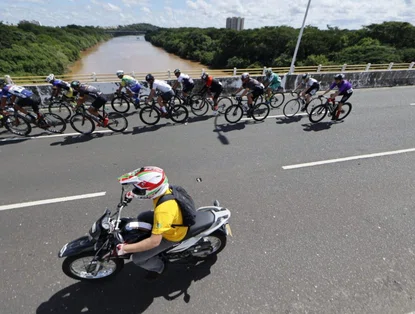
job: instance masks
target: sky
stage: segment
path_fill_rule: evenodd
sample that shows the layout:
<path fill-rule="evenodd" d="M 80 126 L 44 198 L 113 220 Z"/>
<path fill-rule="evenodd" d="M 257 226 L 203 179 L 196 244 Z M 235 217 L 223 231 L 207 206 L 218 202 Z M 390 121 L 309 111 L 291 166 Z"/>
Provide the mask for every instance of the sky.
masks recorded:
<path fill-rule="evenodd" d="M 62 26 L 70 24 L 104 26 L 112 26 L 136 23 L 149 23 L 163 27 L 225 27 L 227 17 L 240 16 L 245 18 L 245 28 L 255 28 L 265 26 L 287 25 L 297 27 L 301 26 L 308 0 L 298 0 L 294 1 L 284 0 L 117 0 L 102 1 L 98 0 L 1 0 L 0 21 L 16 24 L 20 20 L 39 20 L 43 25 L 56 26 Z M 327 25 L 350 29 L 357 29 L 364 25 L 386 21 L 403 21 L 415 24 L 415 0 L 312 0 L 306 24 L 316 26 L 324 30 Z"/>

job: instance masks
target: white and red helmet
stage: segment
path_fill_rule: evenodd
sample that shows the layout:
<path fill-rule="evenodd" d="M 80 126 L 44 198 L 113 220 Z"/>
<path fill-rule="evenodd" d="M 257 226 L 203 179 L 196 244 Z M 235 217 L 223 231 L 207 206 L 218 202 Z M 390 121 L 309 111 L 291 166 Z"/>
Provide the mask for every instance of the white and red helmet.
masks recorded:
<path fill-rule="evenodd" d="M 118 178 L 119 182 L 123 185 L 128 185 L 130 184 L 134 186 L 132 191 L 135 195 L 136 198 L 143 199 L 154 199 L 160 196 L 165 194 L 169 186 L 168 179 L 165 174 L 164 170 L 158 167 L 146 166 L 125 174 Z"/>

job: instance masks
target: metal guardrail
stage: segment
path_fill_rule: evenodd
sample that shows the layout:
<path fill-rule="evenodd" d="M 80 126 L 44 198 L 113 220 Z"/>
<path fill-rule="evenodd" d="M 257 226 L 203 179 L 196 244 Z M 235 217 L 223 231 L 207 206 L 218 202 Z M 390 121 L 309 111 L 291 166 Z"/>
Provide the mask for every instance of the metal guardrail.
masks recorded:
<path fill-rule="evenodd" d="M 294 74 L 307 73 L 322 73 L 341 72 L 372 71 L 415 70 L 415 62 L 409 63 L 369 64 L 347 65 L 349 64 L 338 65 L 299 66 L 295 68 Z M 183 70 L 183 72 L 193 77 L 197 78 L 205 71 L 216 77 L 230 77 L 240 75 L 245 72 L 249 72 L 251 75 L 256 76 L 264 75 L 266 67 L 262 68 L 249 68 L 241 69 L 237 68 L 229 69 L 215 69 Z M 82 82 L 113 82 L 118 81 L 115 73 L 107 74 L 102 74 L 93 73 L 89 74 L 83 74 L 75 75 L 71 74 L 59 75 L 59 78 L 66 81 L 78 80 Z M 13 82 L 17 84 L 47 84 L 45 81 L 46 75 L 42 76 L 30 76 L 12 77 Z M 168 70 L 161 72 L 151 72 L 155 77 L 162 80 L 175 79 L 173 71 Z M 290 67 L 272 67 L 273 71 L 281 75 L 289 73 Z M 142 81 L 148 73 L 132 71 L 128 74 Z"/>

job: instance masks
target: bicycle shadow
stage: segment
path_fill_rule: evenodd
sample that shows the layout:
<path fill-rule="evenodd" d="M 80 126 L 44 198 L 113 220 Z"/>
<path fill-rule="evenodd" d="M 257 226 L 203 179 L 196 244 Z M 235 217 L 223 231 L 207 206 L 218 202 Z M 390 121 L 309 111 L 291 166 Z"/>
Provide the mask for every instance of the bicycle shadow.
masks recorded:
<path fill-rule="evenodd" d="M 213 117 L 213 115 L 206 115 L 202 116 L 193 116 L 188 118 L 187 121 L 189 123 L 194 123 L 198 122 L 205 121 Z"/>
<path fill-rule="evenodd" d="M 83 134 L 77 135 L 71 135 L 64 137 L 62 141 L 54 142 L 49 145 L 51 146 L 56 146 L 60 145 L 63 146 L 75 144 L 85 143 L 97 138 L 101 138 L 111 136 L 112 136 L 116 133 L 91 133 L 93 134 L 85 135 L 81 135 Z"/>
<path fill-rule="evenodd" d="M 301 116 L 297 115 L 292 117 L 276 118 L 276 123 L 279 124 L 289 124 L 301 121 L 303 117 L 304 116 Z"/>
<path fill-rule="evenodd" d="M 154 126 L 143 125 L 145 126 L 137 126 L 133 127 L 133 131 L 130 133 L 133 135 L 139 134 L 156 131 L 164 127 L 172 127 L 178 124 L 174 123 L 167 122 L 167 123 L 152 125 Z M 180 125 L 179 123 L 178 125 Z"/>
<path fill-rule="evenodd" d="M 159 297 L 163 297 L 168 301 L 176 300 L 182 296 L 185 303 L 190 303 L 191 297 L 188 290 L 192 283 L 207 277 L 211 273 L 210 268 L 218 261 L 216 256 L 209 260 L 198 265 L 188 268 L 180 264 L 170 264 L 167 273 L 161 278 L 154 282 L 146 282 L 143 278 L 145 274 L 144 270 L 136 266 L 131 262 L 125 265 L 121 273 L 111 280 L 104 283 L 90 283 L 78 282 L 57 292 L 47 301 L 39 305 L 36 312 L 38 314 L 55 313 L 81 313 L 85 312 L 90 313 L 142 313 L 149 308 L 155 299 Z"/>
<path fill-rule="evenodd" d="M 333 124 L 332 122 L 322 122 L 320 123 L 313 124 L 313 123 L 306 124 L 302 124 L 302 125 L 304 128 L 303 130 L 307 132 L 311 132 L 312 131 L 317 132 L 330 129 Z"/>
<path fill-rule="evenodd" d="M 221 115 L 216 115 L 214 119 L 214 128 L 213 132 L 216 132 L 218 135 L 218 140 L 224 145 L 228 145 L 230 144 L 229 140 L 223 133 L 229 132 L 231 131 L 240 130 L 244 129 L 246 125 L 245 121 L 234 124 L 220 123 L 218 123 L 218 119 L 223 116 Z"/>

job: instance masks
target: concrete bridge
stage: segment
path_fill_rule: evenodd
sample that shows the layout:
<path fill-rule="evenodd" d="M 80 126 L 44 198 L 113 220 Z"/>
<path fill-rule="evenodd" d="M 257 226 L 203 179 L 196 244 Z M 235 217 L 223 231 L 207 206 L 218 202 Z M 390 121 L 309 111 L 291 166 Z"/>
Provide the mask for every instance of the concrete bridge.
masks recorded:
<path fill-rule="evenodd" d="M 144 31 L 140 31 L 132 30 L 125 29 L 127 30 L 105 30 L 105 33 L 113 34 L 115 36 L 125 36 L 132 35 L 139 36 L 143 36 L 148 32 Z"/>

